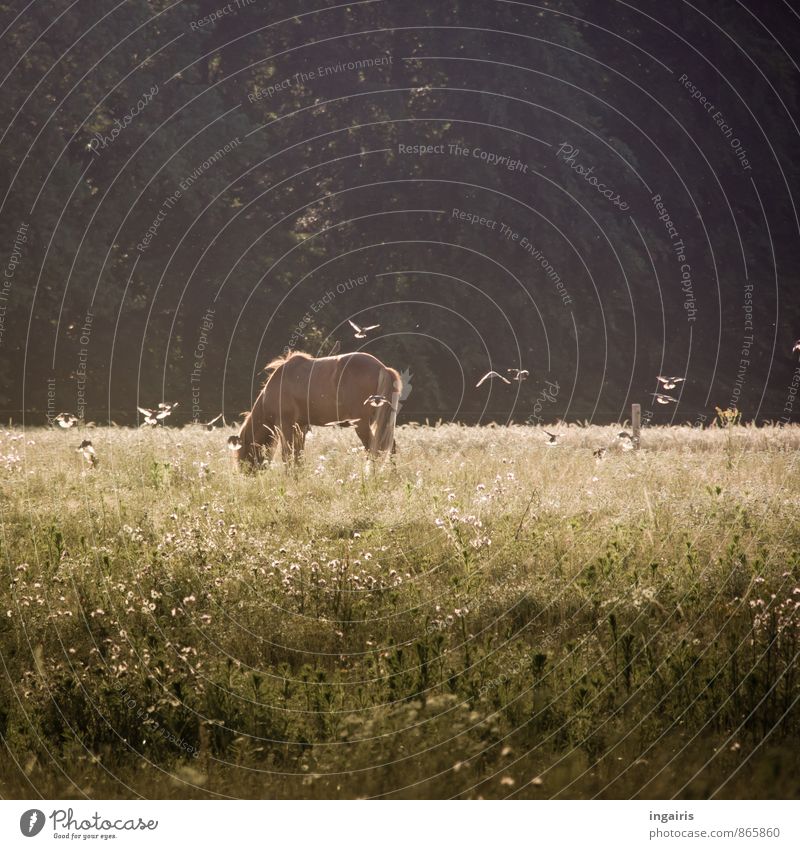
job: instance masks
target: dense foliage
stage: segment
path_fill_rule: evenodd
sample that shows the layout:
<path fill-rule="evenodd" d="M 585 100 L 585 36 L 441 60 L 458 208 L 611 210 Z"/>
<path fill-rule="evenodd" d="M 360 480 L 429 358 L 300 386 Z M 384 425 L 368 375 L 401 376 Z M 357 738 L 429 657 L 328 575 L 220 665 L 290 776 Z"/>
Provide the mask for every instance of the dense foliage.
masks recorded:
<path fill-rule="evenodd" d="M 0 3 L 2 93 L 6 109 L 2 127 L 0 246 L 13 268 L 0 343 L 0 410 L 19 421 L 22 408 L 42 414 L 77 408 L 88 418 L 132 421 L 137 400 L 182 399 L 182 416 L 236 412 L 249 405 L 261 365 L 289 344 L 317 352 L 355 345 L 345 319 L 374 319 L 387 331 L 367 348 L 418 377 L 405 417 L 526 417 L 545 378 L 567 387 L 550 412 L 571 418 L 614 417 L 632 401 L 646 402 L 661 369 L 689 376 L 678 418 L 688 419 L 734 403 L 750 418 L 783 416 L 794 367 L 789 352 L 800 321 L 796 296 L 799 228 L 791 188 L 797 185 L 797 70 L 790 56 L 798 19 L 781 3 L 758 8 L 762 26 L 741 3 L 554 2 L 297 2 L 128 0 L 122 4 L 49 0 L 25 5 Z M 533 371 L 521 397 L 475 392 L 474 380 L 492 364 L 520 365 Z M 676 252 L 676 238 L 683 243 L 690 278 L 687 290 Z M 340 293 L 336 285 L 361 276 L 367 281 Z M 440 148 L 428 154 L 400 152 L 421 144 Z M 614 190 L 605 196 L 591 182 L 595 175 Z"/>

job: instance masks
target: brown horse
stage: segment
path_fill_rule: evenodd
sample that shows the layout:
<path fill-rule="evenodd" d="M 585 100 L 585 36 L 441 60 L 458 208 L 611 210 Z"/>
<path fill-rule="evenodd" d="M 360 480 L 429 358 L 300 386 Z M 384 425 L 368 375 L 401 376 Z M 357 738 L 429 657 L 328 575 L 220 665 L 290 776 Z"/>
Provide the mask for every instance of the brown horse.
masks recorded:
<path fill-rule="evenodd" d="M 352 422 L 365 448 L 374 456 L 385 451 L 395 452 L 394 435 L 395 421 L 402 384 L 399 373 L 368 353 L 360 352 L 317 358 L 302 352 L 292 352 L 286 356 L 273 360 L 268 366 L 269 376 L 239 432 L 240 446 L 237 453 L 238 459 L 254 465 L 260 463 L 262 452 L 269 458 L 277 442 L 281 444 L 283 460 L 288 460 L 302 453 L 306 434 L 310 426 Z"/>

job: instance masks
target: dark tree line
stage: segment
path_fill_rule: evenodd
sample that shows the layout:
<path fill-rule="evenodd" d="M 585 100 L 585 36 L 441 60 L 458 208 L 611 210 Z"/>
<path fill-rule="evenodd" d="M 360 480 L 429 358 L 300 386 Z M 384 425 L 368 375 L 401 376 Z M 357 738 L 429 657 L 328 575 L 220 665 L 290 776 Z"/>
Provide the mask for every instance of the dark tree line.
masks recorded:
<path fill-rule="evenodd" d="M 50 0 L 30 5 L 1 3 L 3 105 L 0 240 L 4 255 L 1 409 L 16 420 L 85 405 L 85 417 L 133 422 L 136 403 L 180 398 L 184 416 L 235 413 L 249 405 L 265 362 L 291 344 L 315 353 L 356 348 L 346 319 L 383 325 L 366 349 L 415 376 L 404 414 L 421 418 L 527 418 L 547 379 L 561 388 L 543 415 L 603 419 L 621 416 L 631 401 L 647 402 L 657 373 L 687 374 L 679 421 L 736 403 L 746 416 L 785 417 L 795 367 L 790 348 L 800 329 L 797 289 L 798 214 L 792 194 L 797 183 L 798 18 L 779 3 L 753 14 L 734 2 L 685 4 L 582 2 L 303 3 L 134 0 L 120 4 Z M 474 382 L 487 370 L 521 365 L 532 372 L 521 392 L 475 391 Z M 659 422 L 674 414 L 670 406 L 653 414 Z M 423 144 L 437 152 L 403 152 Z"/>

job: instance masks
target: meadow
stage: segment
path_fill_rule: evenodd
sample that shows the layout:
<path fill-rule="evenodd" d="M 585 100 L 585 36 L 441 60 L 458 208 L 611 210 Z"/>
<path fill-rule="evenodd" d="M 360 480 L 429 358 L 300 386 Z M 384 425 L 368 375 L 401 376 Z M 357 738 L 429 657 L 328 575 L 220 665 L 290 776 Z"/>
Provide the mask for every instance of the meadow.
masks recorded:
<path fill-rule="evenodd" d="M 800 427 L 646 428 L 640 451 L 623 451 L 614 427 L 559 426 L 560 444 L 550 448 L 538 427 L 400 426 L 397 461 L 370 469 L 352 431 L 314 429 L 302 465 L 241 474 L 224 444 L 229 431 L 185 427 L 0 430 L 0 660 L 0 791 L 1 797 L 352 798 L 599 798 L 799 797 L 800 593 Z M 88 436 L 100 462 L 93 469 L 75 449 Z"/>

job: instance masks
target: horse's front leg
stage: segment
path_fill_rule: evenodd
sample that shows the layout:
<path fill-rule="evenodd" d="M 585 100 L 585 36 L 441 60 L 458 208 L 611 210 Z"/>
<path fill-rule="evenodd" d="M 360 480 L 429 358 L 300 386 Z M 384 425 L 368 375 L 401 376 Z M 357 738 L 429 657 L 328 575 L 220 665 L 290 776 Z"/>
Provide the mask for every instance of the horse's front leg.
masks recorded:
<path fill-rule="evenodd" d="M 293 427 L 292 432 L 292 454 L 295 462 L 299 462 L 302 460 L 306 436 L 309 429 L 308 425 L 302 425 L 296 422 Z"/>

